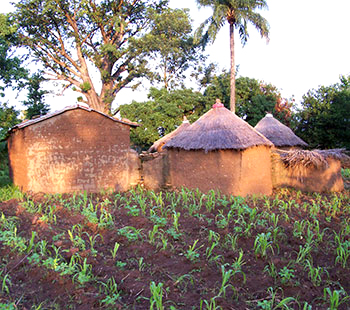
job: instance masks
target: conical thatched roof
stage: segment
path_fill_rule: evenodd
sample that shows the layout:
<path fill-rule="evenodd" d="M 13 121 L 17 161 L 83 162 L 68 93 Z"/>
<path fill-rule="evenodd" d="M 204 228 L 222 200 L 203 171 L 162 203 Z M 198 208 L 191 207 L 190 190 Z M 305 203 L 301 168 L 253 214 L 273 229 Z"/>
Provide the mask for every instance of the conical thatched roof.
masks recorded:
<path fill-rule="evenodd" d="M 187 150 L 205 150 L 205 152 L 222 149 L 244 149 L 259 145 L 263 145 L 272 146 L 272 143 L 247 123 L 231 112 L 227 109 L 219 102 L 219 103 L 214 104 L 212 109 L 206 113 L 188 128 L 169 141 L 164 147 L 167 148 L 179 148 Z"/>
<path fill-rule="evenodd" d="M 268 139 L 276 146 L 278 147 L 301 146 L 307 146 L 308 144 L 304 142 L 304 141 L 294 134 L 292 130 L 273 117 L 269 112 L 263 119 L 261 119 L 255 127 L 255 129 L 265 136 Z"/>
<path fill-rule="evenodd" d="M 160 152 L 165 144 L 173 138 L 184 130 L 188 128 L 190 125 L 189 121 L 187 119 L 185 115 L 182 124 L 177 128 L 173 131 L 156 141 L 149 149 L 148 152 Z"/>

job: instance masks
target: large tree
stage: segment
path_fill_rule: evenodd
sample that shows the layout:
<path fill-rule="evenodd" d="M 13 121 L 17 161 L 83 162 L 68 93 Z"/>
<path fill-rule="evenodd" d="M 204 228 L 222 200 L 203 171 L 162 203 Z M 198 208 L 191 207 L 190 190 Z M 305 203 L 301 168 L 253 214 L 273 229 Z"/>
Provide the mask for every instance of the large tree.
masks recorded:
<path fill-rule="evenodd" d="M 144 48 L 145 35 L 150 31 L 151 18 L 155 13 L 159 13 L 166 7 L 167 1 L 159 0 L 64 0 L 22 0 L 16 6 L 16 10 L 13 17 L 17 23 L 22 45 L 29 48 L 34 58 L 42 63 L 47 75 L 52 79 L 65 82 L 65 88 L 71 87 L 82 94 L 90 107 L 110 114 L 112 103 L 119 91 L 128 85 L 136 78 L 143 76 L 146 72 L 146 52 L 150 52 Z"/>
<path fill-rule="evenodd" d="M 146 40 L 146 45 L 150 50 L 154 65 L 153 76 L 153 80 L 159 82 L 167 89 L 173 89 L 178 86 L 183 86 L 186 76 L 183 74 L 191 67 L 197 69 L 206 58 L 202 55 L 200 45 L 194 43 L 193 31 L 190 18 L 186 9 L 170 9 L 170 8 L 161 13 L 155 13 L 153 17 L 152 30 Z"/>
<path fill-rule="evenodd" d="M 266 0 L 197 0 L 197 3 L 202 6 L 210 6 L 213 10 L 213 14 L 200 25 L 197 34 L 201 39 L 204 45 L 210 42 L 214 42 L 219 31 L 227 21 L 229 25 L 230 43 L 230 110 L 235 113 L 235 56 L 234 49 L 235 41 L 234 32 L 235 28 L 238 29 L 241 40 L 244 46 L 249 36 L 248 31 L 248 23 L 252 24 L 259 32 L 261 36 L 268 39 L 269 27 L 267 20 L 254 10 L 267 8 Z"/>
<path fill-rule="evenodd" d="M 324 148 L 335 148 L 344 147 L 350 150 L 350 77 L 341 76 L 339 83 L 328 86 L 322 86 L 317 89 L 310 90 L 303 96 L 301 104 L 301 110 L 297 113 L 295 121 L 296 133 L 306 141 L 311 147 Z"/>

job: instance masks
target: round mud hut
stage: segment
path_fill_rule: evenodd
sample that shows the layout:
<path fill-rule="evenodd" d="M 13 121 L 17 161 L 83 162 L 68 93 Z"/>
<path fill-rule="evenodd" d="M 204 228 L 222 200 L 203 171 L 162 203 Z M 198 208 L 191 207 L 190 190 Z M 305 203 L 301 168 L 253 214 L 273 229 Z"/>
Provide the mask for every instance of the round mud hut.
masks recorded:
<path fill-rule="evenodd" d="M 188 128 L 190 125 L 189 121 L 187 119 L 185 115 L 182 124 L 174 130 L 161 138 L 155 142 L 153 144 L 149 149 L 148 152 L 152 153 L 155 152 L 161 152 L 162 150 L 164 145 L 173 138 L 184 130 Z"/>
<path fill-rule="evenodd" d="M 263 119 L 262 118 L 254 128 L 263 135 L 273 143 L 275 147 L 283 149 L 288 149 L 299 148 L 308 146 L 308 144 L 298 137 L 294 133 L 290 128 L 283 124 L 281 122 L 274 118 L 272 114 L 268 113 Z"/>
<path fill-rule="evenodd" d="M 212 109 L 191 125 L 173 138 L 164 146 L 168 151 L 168 182 L 173 188 L 186 187 L 192 189 L 198 189 L 205 193 L 211 190 L 218 190 L 227 195 L 245 196 L 251 194 L 271 194 L 272 190 L 270 154 L 272 143 L 247 123 L 231 112 L 219 102 L 214 104 Z"/>

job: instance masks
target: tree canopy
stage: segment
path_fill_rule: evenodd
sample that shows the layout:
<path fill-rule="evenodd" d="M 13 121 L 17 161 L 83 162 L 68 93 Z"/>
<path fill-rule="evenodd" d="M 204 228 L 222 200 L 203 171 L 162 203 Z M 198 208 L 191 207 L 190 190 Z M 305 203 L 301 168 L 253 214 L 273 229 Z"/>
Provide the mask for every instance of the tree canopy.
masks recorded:
<path fill-rule="evenodd" d="M 121 116 L 139 123 L 141 126 L 131 132 L 131 140 L 134 144 L 144 150 L 148 149 L 155 141 L 177 128 L 181 124 L 184 115 L 192 123 L 211 108 L 218 97 L 228 109 L 230 103 L 228 94 L 230 74 L 224 71 L 223 73 L 210 79 L 203 94 L 189 89 L 182 89 L 172 90 L 151 88 L 148 96 L 149 100 L 145 102 L 138 102 L 134 101 L 129 105 L 121 105 L 120 110 Z M 270 112 L 284 123 L 288 125 L 291 116 L 290 105 L 287 100 L 283 98 L 275 86 L 247 77 L 239 77 L 237 80 L 237 90 L 236 94 L 237 106 L 237 114 L 254 126 L 259 120 L 265 116 L 266 112 Z"/>
<path fill-rule="evenodd" d="M 22 65 L 22 60 L 18 57 L 13 55 L 11 51 L 11 47 L 17 43 L 16 28 L 10 25 L 10 22 L 8 16 L 4 14 L 0 14 L 0 83 L 1 81 L 0 90 L 0 95 L 4 96 L 3 90 L 7 87 L 19 87 L 23 86 L 20 82 L 27 78 L 28 72 Z"/>
<path fill-rule="evenodd" d="M 156 140 L 175 129 L 181 124 L 184 115 L 191 123 L 198 119 L 201 115 L 209 109 L 209 107 L 204 96 L 199 92 L 188 89 L 168 90 L 164 88 L 161 89 L 151 88 L 148 96 L 149 100 L 145 102 L 139 102 L 133 101 L 130 105 L 121 105 L 120 110 L 121 116 L 137 122 L 142 125 L 131 132 L 131 141 L 137 146 L 144 150 L 148 149 Z"/>
<path fill-rule="evenodd" d="M 277 118 L 285 124 L 289 125 L 291 113 L 292 102 L 282 97 L 276 86 L 262 82 L 253 78 L 245 77 L 240 77 L 236 79 L 236 114 L 246 120 L 250 125 L 255 126 L 259 120 L 265 116 L 267 112 L 272 113 Z M 230 98 L 229 94 L 230 86 L 230 73 L 224 71 L 222 74 L 213 77 L 211 82 L 204 91 L 204 95 L 208 98 L 207 101 L 214 102 L 215 98 L 219 98 L 227 109 L 230 107 Z"/>
<path fill-rule="evenodd" d="M 63 81 L 65 89 L 70 87 L 81 94 L 79 100 L 85 101 L 91 107 L 106 113 L 111 113 L 111 105 L 117 95 L 122 88 L 135 86 L 137 79 L 152 74 L 148 64 L 151 54 L 159 53 L 162 61 L 163 77 L 159 78 L 168 84 L 173 77 L 186 69 L 186 62 L 189 56 L 196 57 L 192 50 L 193 44 L 190 34 L 191 29 L 186 11 L 178 10 L 171 10 L 167 8 L 167 0 L 103 0 L 99 1 L 91 0 L 22 0 L 17 4 L 13 19 L 17 24 L 22 46 L 28 47 L 31 52 L 31 56 L 42 64 L 46 74 L 53 80 Z M 166 71 L 167 77 L 163 78 Z M 181 34 L 180 28 L 184 28 Z"/>
<path fill-rule="evenodd" d="M 165 89 L 173 89 L 178 86 L 184 86 L 186 77 L 183 73 L 191 67 L 196 71 L 197 68 L 204 60 L 199 44 L 194 43 L 193 31 L 190 18 L 188 14 L 188 10 L 178 9 L 172 9 L 168 8 L 161 13 L 155 13 L 153 17 L 152 28 L 151 32 L 145 39 L 145 44 L 150 50 L 154 65 L 152 80 L 160 82 Z"/>
<path fill-rule="evenodd" d="M 322 148 L 334 148 L 345 147 L 350 150 L 350 77 L 341 76 L 340 82 L 329 86 L 322 86 L 317 89 L 310 90 L 303 98 L 301 104 L 301 108 L 296 115 L 295 123 L 296 133 L 313 147 Z"/>

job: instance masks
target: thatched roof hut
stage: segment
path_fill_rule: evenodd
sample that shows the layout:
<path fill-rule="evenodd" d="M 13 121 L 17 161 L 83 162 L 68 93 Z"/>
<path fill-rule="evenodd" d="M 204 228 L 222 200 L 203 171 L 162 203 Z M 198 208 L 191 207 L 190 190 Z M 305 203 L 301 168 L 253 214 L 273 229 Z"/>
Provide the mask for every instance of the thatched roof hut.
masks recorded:
<path fill-rule="evenodd" d="M 169 133 L 153 143 L 153 145 L 149 148 L 148 152 L 158 152 L 162 151 L 164 145 L 173 138 L 184 130 L 188 128 L 190 125 L 189 121 L 187 119 L 185 115 L 182 124 L 177 128 L 173 131 Z"/>
<path fill-rule="evenodd" d="M 164 147 L 168 150 L 168 184 L 174 187 L 185 187 L 193 189 L 198 188 L 203 192 L 207 192 L 212 189 L 219 190 L 223 193 L 244 196 L 250 194 L 270 194 L 272 190 L 270 154 L 272 143 L 248 124 L 224 107 L 221 103 L 217 102 L 214 107 L 190 126 L 168 142 Z"/>
<path fill-rule="evenodd" d="M 241 150 L 260 145 L 272 146 L 272 143 L 246 122 L 227 109 L 220 103 L 216 103 L 211 110 L 205 114 L 184 131 L 180 133 L 165 145 L 166 148 L 177 148 L 187 150 L 204 150 L 205 152 L 217 150 Z"/>
<path fill-rule="evenodd" d="M 261 119 L 255 127 L 255 129 L 265 136 L 268 139 L 277 147 L 305 147 L 309 145 L 293 133 L 294 132 L 290 128 L 283 124 L 281 122 L 274 118 L 272 114 L 268 113 L 263 119 Z"/>

